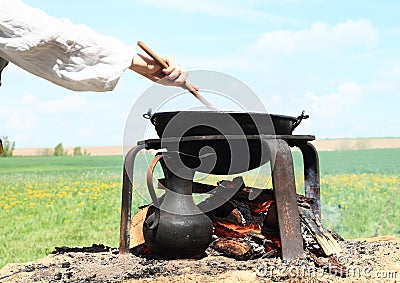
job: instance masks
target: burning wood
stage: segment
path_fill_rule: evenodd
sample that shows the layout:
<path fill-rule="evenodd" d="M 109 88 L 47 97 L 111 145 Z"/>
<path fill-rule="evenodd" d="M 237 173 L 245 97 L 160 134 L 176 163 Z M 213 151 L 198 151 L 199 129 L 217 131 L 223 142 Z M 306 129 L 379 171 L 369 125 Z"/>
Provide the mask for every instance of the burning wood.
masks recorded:
<path fill-rule="evenodd" d="M 309 210 L 305 209 L 306 208 L 300 206 L 299 211 L 303 225 L 315 238 L 323 250 L 326 256 L 330 256 L 336 254 L 338 254 L 342 252 L 340 245 L 337 242 L 332 236 L 331 233 L 324 228 L 319 220 L 319 217 L 315 215 Z"/>
<path fill-rule="evenodd" d="M 222 253 L 229 257 L 232 257 L 239 260 L 246 260 L 251 259 L 258 258 L 265 254 L 265 249 L 263 245 L 257 243 L 246 237 L 247 238 L 221 238 L 214 241 L 210 246 L 217 251 Z"/>
<path fill-rule="evenodd" d="M 213 238 L 215 239 L 210 246 L 215 250 L 224 255 L 239 260 L 247 260 L 262 257 L 275 256 L 280 255 L 280 250 L 281 246 L 279 234 L 279 227 L 273 190 L 267 189 L 258 189 L 245 186 L 240 176 L 232 181 L 227 181 L 219 182 L 218 187 L 196 183 L 194 185 L 193 190 L 204 193 L 211 192 L 211 197 L 206 202 L 213 198 L 221 197 L 214 193 L 221 190 L 230 190 L 234 189 L 238 191 L 229 200 L 219 207 L 206 214 L 211 218 L 214 228 Z M 318 261 L 318 256 L 331 257 L 340 253 L 341 249 L 339 244 L 332 236 L 330 232 L 322 226 L 318 216 L 313 213 L 311 207 L 313 200 L 298 194 L 297 199 L 301 221 L 301 226 L 304 246 Z M 140 216 L 135 216 L 131 228 L 131 233 L 141 239 L 142 228 L 143 224 L 143 211 L 141 211 Z M 137 245 L 143 243 L 143 240 L 133 241 Z M 255 198 L 249 198 L 254 195 L 258 196 Z"/>
<path fill-rule="evenodd" d="M 214 229 L 214 235 L 216 235 L 221 238 L 226 238 L 230 237 L 237 238 L 245 238 L 250 233 L 254 233 L 261 234 L 261 228 L 259 225 L 253 224 L 245 225 L 243 226 L 235 224 L 225 223 L 217 221 L 213 221 Z"/>
<path fill-rule="evenodd" d="M 214 249 L 227 256 L 242 260 L 254 258 L 258 256 L 264 256 L 260 251 L 260 244 L 265 252 L 276 250 L 280 253 L 280 242 L 276 209 L 273 190 L 263 190 L 244 186 L 243 181 L 235 179 L 232 182 L 224 181 L 224 187 L 228 187 L 234 190 L 234 184 L 240 186 L 238 191 L 230 200 L 220 207 L 215 209 L 208 214 L 213 221 L 214 229 L 214 234 L 217 239 L 213 246 Z M 313 247 L 312 250 L 318 254 L 328 256 L 341 253 L 341 249 L 339 245 L 329 232 L 322 225 L 319 220 L 318 216 L 314 215 L 311 209 L 312 200 L 298 194 L 298 203 L 304 237 L 303 240 L 305 246 Z M 257 197 L 251 200 L 249 195 L 257 195 Z"/>

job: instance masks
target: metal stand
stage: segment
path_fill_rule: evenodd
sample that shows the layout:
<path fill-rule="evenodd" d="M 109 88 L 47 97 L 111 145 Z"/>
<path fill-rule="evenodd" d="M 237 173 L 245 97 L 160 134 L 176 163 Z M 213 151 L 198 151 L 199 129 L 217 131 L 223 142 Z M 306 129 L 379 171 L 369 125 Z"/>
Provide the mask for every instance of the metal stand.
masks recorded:
<path fill-rule="evenodd" d="M 297 203 L 296 189 L 293 164 L 292 156 L 290 148 L 287 142 L 282 139 L 263 139 L 263 142 L 268 146 L 271 156 L 271 161 L 270 163 L 272 175 L 272 181 L 277 211 L 282 253 L 282 258 L 286 260 L 293 260 L 299 258 L 303 253 L 303 241 L 301 233 L 300 218 Z"/>
<path fill-rule="evenodd" d="M 320 217 L 321 217 L 320 204 L 320 182 L 319 161 L 318 154 L 314 146 L 309 142 L 303 142 L 301 143 L 297 143 L 296 147 L 299 147 L 301 151 L 303 156 L 304 172 L 305 196 L 313 200 L 311 207 L 314 213 Z"/>
<path fill-rule="evenodd" d="M 121 213 L 120 228 L 120 240 L 119 253 L 124 254 L 129 252 L 130 238 L 131 210 L 132 212 L 132 189 L 133 177 L 134 161 L 137 154 L 143 149 L 144 149 L 144 145 L 139 145 L 134 147 L 126 154 L 124 162 L 123 178 L 122 197 Z"/>
<path fill-rule="evenodd" d="M 243 136 L 216 136 L 196 137 L 183 137 L 178 140 L 181 142 L 193 142 L 206 139 L 211 140 L 215 140 L 228 138 L 233 139 L 256 139 L 261 141 L 263 150 L 268 150 L 271 157 L 271 166 L 273 187 L 277 208 L 277 212 L 281 242 L 282 254 L 282 258 L 286 260 L 291 260 L 299 258 L 303 252 L 303 244 L 301 232 L 299 210 L 298 211 L 293 161 L 292 155 L 290 147 L 297 146 L 301 151 L 303 156 L 304 170 L 305 196 L 311 199 L 312 203 L 311 206 L 314 213 L 320 216 L 320 183 L 318 153 L 310 141 L 316 138 L 310 135 L 265 135 Z M 132 201 L 132 184 L 134 159 L 139 151 L 143 149 L 161 149 L 161 139 L 150 139 L 143 141 L 139 141 L 137 146 L 132 148 L 125 157 L 123 178 L 122 199 L 120 234 L 120 243 L 119 252 L 122 254 L 129 252 L 130 223 L 131 219 Z M 168 151 L 168 145 L 169 141 L 176 144 L 176 138 L 167 138 L 163 140 L 163 145 Z"/>

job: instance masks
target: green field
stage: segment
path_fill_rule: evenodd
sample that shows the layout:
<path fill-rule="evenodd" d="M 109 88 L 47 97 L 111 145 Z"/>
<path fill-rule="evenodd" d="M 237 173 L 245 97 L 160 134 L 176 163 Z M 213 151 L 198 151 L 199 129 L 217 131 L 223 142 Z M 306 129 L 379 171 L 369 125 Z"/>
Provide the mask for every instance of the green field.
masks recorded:
<path fill-rule="evenodd" d="M 40 258 L 52 251 L 57 246 L 82 246 L 100 243 L 114 247 L 118 247 L 123 157 L 119 156 L 109 156 L 105 157 L 85 156 L 69 157 L 28 157 L 0 158 L 0 218 L 0 267 L 10 262 L 23 262 Z M 369 237 L 374 236 L 376 232 L 380 235 L 400 235 L 398 216 L 400 212 L 400 149 L 320 152 L 322 214 L 324 224 L 347 238 Z M 138 171 L 143 178 L 139 186 L 139 192 L 134 195 L 134 209 L 147 202 L 140 196 L 145 194 L 145 180 L 146 160 L 142 155 L 137 164 Z M 301 170 L 302 172 L 301 154 L 295 151 L 294 156 L 297 185 L 300 192 L 302 185 Z M 271 181 L 268 177 L 258 176 L 256 184 L 268 187 Z M 247 184 L 253 178 L 250 173 L 245 179 Z M 219 180 L 215 176 L 210 180 Z"/>

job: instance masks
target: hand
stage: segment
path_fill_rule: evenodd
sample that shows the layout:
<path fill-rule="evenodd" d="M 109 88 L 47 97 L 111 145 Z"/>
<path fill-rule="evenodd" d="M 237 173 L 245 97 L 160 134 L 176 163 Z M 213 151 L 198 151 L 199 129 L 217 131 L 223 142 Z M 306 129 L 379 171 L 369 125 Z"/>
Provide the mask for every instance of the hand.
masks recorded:
<path fill-rule="evenodd" d="M 153 73 L 156 77 L 166 78 L 161 83 L 165 85 L 167 85 L 182 86 L 186 81 L 188 76 L 188 72 L 185 71 L 181 66 L 176 63 L 175 59 L 171 56 L 166 56 L 164 57 L 160 57 L 167 63 L 168 67 L 169 68 L 162 69 L 156 62 L 156 65 L 158 65 L 159 70 Z"/>
<path fill-rule="evenodd" d="M 152 59 L 138 53 L 133 59 L 130 69 L 148 78 L 153 81 L 157 82 L 164 85 L 177 86 L 185 88 L 185 84 L 188 74 L 180 65 L 176 64 L 175 60 L 172 56 L 168 56 L 160 57 L 167 63 L 168 67 L 164 69 L 157 62 Z M 196 90 L 199 89 L 195 86 Z"/>

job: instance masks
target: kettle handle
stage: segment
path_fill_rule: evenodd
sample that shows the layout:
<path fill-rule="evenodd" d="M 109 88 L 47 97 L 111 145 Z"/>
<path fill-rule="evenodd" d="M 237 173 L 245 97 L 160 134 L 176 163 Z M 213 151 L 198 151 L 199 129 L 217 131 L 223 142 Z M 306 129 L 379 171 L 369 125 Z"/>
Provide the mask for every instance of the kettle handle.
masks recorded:
<path fill-rule="evenodd" d="M 153 230 L 157 228 L 159 223 L 160 217 L 160 211 L 159 209 L 154 207 L 155 206 L 150 206 L 154 208 L 154 212 L 153 212 L 145 219 L 144 224 L 149 230 Z"/>
<path fill-rule="evenodd" d="M 146 179 L 147 183 L 147 187 L 151 198 L 154 205 L 155 206 L 158 208 L 159 208 L 160 204 L 154 189 L 153 182 L 153 175 L 154 169 L 159 160 L 164 156 L 161 154 L 157 154 L 153 159 L 151 162 L 147 171 L 147 177 Z"/>

